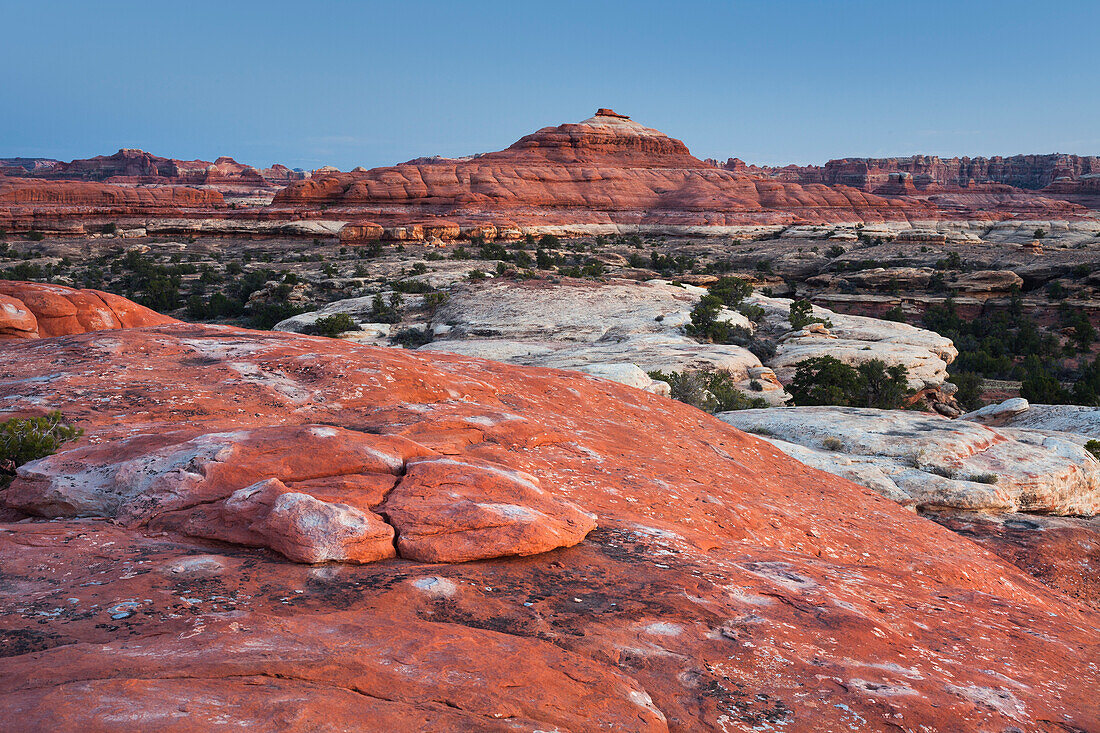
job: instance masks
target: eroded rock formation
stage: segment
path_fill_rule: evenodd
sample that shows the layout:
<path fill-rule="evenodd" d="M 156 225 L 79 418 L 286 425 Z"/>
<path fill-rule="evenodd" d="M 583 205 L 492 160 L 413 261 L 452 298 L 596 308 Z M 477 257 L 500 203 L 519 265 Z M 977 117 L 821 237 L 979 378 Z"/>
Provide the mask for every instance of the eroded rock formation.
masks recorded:
<path fill-rule="evenodd" d="M 616 224 L 721 225 L 810 221 L 876 221 L 933 216 L 934 208 L 918 201 L 891 201 L 843 186 L 797 185 L 718 169 L 692 156 L 682 142 L 606 109 L 580 123 L 545 128 L 523 138 L 505 150 L 460 159 L 422 158 L 401 165 L 358 172 L 316 175 L 310 180 L 291 183 L 275 197 L 275 207 L 327 206 L 366 211 L 381 224 L 447 218 L 501 225 L 499 219 L 506 218 L 509 225 L 612 225 Z"/>
<path fill-rule="evenodd" d="M 965 420 L 951 420 L 927 413 L 842 407 L 794 407 L 721 413 L 720 418 L 731 425 L 757 433 L 802 462 L 867 486 L 894 500 L 922 508 L 998 512 L 1030 511 L 1051 514 L 1092 516 L 1100 513 L 1100 462 L 1082 447 L 1085 439 L 1053 432 L 989 427 Z"/>
<path fill-rule="evenodd" d="M 571 372 L 530 369 L 446 354 L 370 348 L 329 339 L 180 324 L 13 342 L 0 351 L 0 391 L 8 414 L 33 414 L 55 404 L 86 431 L 81 441 L 29 467 L 0 498 L 10 521 L 0 525 L 0 554 L 6 582 L 0 586 L 0 713 L 31 728 L 115 729 L 141 723 L 172 731 L 218 724 L 313 727 L 550 730 L 721 730 L 736 727 L 836 728 L 906 726 L 966 730 L 1089 728 L 1097 717 L 1097 616 L 976 545 L 859 486 L 799 464 L 771 445 L 677 402 Z M 397 528 L 397 553 L 412 558 L 318 565 L 291 562 L 254 544 L 309 562 L 339 553 L 313 554 L 317 526 L 344 549 L 381 546 L 387 526 Z M 502 542 L 552 541 L 560 549 L 525 557 L 438 564 L 433 542 L 464 559 L 466 551 Z M 560 538 L 586 525 L 589 511 L 599 526 L 570 548 Z M 435 530 L 467 529 L 449 539 Z"/>
<path fill-rule="evenodd" d="M 82 333 L 100 330 L 161 325 L 177 321 L 114 294 L 96 290 L 79 290 L 62 286 L 18 281 L 0 280 L 0 340 L 50 337 Z"/>

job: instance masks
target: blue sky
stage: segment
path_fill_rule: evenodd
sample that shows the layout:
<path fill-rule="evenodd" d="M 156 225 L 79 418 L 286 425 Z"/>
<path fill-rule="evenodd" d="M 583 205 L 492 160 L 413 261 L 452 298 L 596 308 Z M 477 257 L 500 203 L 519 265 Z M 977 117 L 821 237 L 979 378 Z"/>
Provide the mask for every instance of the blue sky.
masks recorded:
<path fill-rule="evenodd" d="M 72 159 L 134 146 L 171 157 L 211 159 L 224 154 L 255 165 L 374 167 L 432 154 L 459 155 L 499 149 L 539 127 L 583 119 L 604 105 L 685 141 L 698 157 L 740 157 L 752 163 L 820 163 L 834 157 L 930 154 L 1100 153 L 1100 2 L 935 1 L 585 2 L 345 2 L 305 1 L 77 2 L 0 0 L 4 31 L 0 59 L 0 156 L 27 155 Z"/>

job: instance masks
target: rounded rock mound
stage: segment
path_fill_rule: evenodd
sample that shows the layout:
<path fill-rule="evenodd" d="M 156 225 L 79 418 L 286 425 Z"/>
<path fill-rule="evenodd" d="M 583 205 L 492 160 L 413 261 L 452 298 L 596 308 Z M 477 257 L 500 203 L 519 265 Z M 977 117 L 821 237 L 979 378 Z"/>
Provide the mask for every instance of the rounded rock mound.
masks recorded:
<path fill-rule="evenodd" d="M 85 434 L 55 455 L 24 466 L 16 483 L 1 492 L 0 607 L 0 715 L 29 729 L 118 730 L 140 725 L 165 730 L 235 727 L 382 730 L 831 730 L 905 728 L 970 731 L 1090 729 L 1100 717 L 1098 615 L 966 539 L 862 487 L 807 467 L 767 443 L 679 402 L 576 372 L 522 367 L 451 354 L 368 347 L 319 337 L 182 324 L 10 341 L 0 352 L 0 402 L 7 415 L 33 415 L 56 404 Z"/>

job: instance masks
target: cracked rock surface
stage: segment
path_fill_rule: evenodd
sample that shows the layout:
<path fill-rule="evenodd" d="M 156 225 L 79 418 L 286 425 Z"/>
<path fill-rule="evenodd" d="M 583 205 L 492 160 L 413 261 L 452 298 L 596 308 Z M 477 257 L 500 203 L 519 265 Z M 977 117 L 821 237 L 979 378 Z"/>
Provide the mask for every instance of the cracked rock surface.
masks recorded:
<path fill-rule="evenodd" d="M 863 487 L 797 462 L 769 443 L 672 400 L 575 372 L 522 367 L 449 354 L 374 348 L 324 338 L 183 324 L 14 341 L 0 349 L 0 402 L 6 414 L 38 414 L 57 405 L 86 433 L 58 454 L 29 466 L 0 499 L 0 715 L 17 730 L 411 730 L 578 731 L 880 730 L 1039 731 L 1096 730 L 1100 615 L 973 542 Z"/>

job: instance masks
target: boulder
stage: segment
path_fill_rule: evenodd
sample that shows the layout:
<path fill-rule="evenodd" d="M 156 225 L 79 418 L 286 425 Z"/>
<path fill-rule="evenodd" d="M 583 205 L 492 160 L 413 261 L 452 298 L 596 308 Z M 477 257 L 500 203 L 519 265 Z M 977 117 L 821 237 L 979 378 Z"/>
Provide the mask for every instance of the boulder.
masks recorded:
<path fill-rule="evenodd" d="M 720 420 L 758 434 L 805 463 L 860 483 L 894 500 L 924 508 L 945 508 L 994 512 L 1031 511 L 1063 515 L 1091 515 L 1100 513 L 1100 462 L 1070 437 L 1021 429 L 995 429 L 970 422 L 920 412 L 839 407 L 792 407 L 720 413 Z"/>
<path fill-rule="evenodd" d="M 83 333 L 91 331 L 141 327 L 179 322 L 119 296 L 95 290 L 79 290 L 63 286 L 17 281 L 0 280 L 0 340 L 10 338 L 43 338 Z"/>
<path fill-rule="evenodd" d="M 1023 286 L 1024 280 L 1014 272 L 1009 270 L 985 270 L 959 273 L 953 277 L 950 287 L 964 293 L 973 294 L 1004 294 Z"/>
<path fill-rule="evenodd" d="M 384 231 L 383 226 L 370 222 L 358 222 L 347 224 L 340 229 L 338 236 L 341 244 L 351 244 L 353 245 L 368 242 L 376 241 L 382 238 Z"/>
<path fill-rule="evenodd" d="M 106 516 L 129 527 L 150 526 L 170 529 L 185 535 L 267 547 L 294 561 L 313 563 L 335 560 L 362 563 L 394 557 L 395 526 L 399 537 L 396 547 L 403 557 L 436 562 L 456 562 L 509 555 L 528 555 L 578 543 L 595 525 L 595 517 L 570 504 L 545 495 L 533 476 L 488 462 L 461 462 L 449 459 L 428 460 L 436 451 L 403 438 L 367 435 L 327 426 L 299 426 L 204 434 L 188 441 L 159 446 L 149 437 L 74 450 L 25 464 L 4 498 L 8 507 L 46 517 Z"/>

